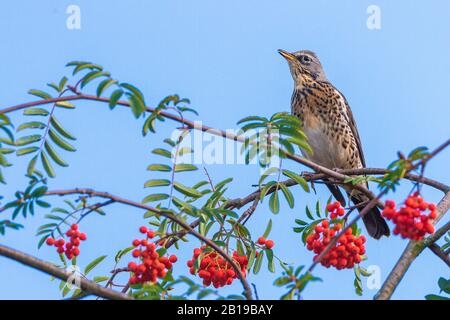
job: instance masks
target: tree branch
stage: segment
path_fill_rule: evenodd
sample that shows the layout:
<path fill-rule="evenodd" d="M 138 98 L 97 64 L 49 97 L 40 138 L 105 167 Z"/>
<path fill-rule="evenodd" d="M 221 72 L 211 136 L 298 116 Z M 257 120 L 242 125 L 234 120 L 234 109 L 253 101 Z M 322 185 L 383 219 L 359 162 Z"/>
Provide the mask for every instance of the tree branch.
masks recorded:
<path fill-rule="evenodd" d="M 18 262 L 53 276 L 67 282 L 73 274 L 55 266 L 55 265 L 49 263 L 27 254 L 0 244 L 0 255 Z M 80 276 L 80 289 L 102 298 L 117 300 L 130 300 L 132 297 L 116 291 L 106 288 L 84 278 Z"/>
<path fill-rule="evenodd" d="M 213 249 L 225 259 L 232 266 L 244 288 L 244 292 L 247 299 L 252 300 L 252 291 L 240 268 L 232 258 L 219 247 L 216 243 L 202 235 L 192 228 L 189 224 L 175 216 L 174 214 L 146 205 L 134 201 L 110 194 L 106 192 L 101 192 L 90 189 L 86 189 L 74 188 L 76 189 L 60 190 L 55 190 L 46 192 L 46 196 L 57 195 L 61 196 L 75 194 L 84 194 L 93 197 L 98 197 L 110 199 L 115 202 L 150 211 L 167 218 L 179 225 L 189 233 L 205 243 Z"/>
<path fill-rule="evenodd" d="M 446 263 L 449 268 L 450 266 L 450 259 L 448 255 L 442 250 L 441 249 L 439 246 L 434 243 L 429 246 L 429 249 L 434 253 Z"/>

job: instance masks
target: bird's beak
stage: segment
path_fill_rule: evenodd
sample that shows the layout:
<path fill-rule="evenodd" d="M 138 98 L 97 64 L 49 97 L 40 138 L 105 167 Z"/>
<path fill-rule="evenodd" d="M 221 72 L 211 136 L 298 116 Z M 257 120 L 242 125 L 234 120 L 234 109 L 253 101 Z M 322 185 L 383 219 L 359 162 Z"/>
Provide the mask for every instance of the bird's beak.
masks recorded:
<path fill-rule="evenodd" d="M 293 54 L 283 50 L 282 49 L 278 49 L 278 51 L 284 58 L 290 62 L 290 61 L 294 61 L 296 58 Z"/>

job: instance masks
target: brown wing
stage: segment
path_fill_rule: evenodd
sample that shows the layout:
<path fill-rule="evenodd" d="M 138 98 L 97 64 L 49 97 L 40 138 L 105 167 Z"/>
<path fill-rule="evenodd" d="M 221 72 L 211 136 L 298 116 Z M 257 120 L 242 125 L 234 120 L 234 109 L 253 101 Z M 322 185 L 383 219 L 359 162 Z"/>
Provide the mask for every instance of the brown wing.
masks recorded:
<path fill-rule="evenodd" d="M 333 86 L 335 89 L 340 94 L 344 101 L 346 114 L 349 126 L 355 139 L 357 146 L 359 154 L 363 167 L 366 167 L 366 165 L 361 141 L 357 127 L 352 112 L 348 103 L 345 97 L 338 89 Z"/>

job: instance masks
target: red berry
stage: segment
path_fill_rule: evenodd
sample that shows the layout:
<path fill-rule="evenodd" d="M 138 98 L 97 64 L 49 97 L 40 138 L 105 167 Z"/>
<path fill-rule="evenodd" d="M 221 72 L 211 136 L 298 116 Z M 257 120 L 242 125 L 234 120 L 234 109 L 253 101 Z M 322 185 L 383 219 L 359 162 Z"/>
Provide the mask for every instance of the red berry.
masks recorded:
<path fill-rule="evenodd" d="M 148 230 L 145 226 L 141 226 L 139 229 L 139 231 L 143 234 L 147 233 L 148 231 Z"/>
<path fill-rule="evenodd" d="M 140 245 L 141 245 L 141 241 L 137 239 L 135 239 L 134 241 L 133 239 L 132 245 L 136 247 Z"/>
<path fill-rule="evenodd" d="M 88 238 L 87 237 L 86 233 L 80 233 L 79 237 L 80 239 L 80 240 L 84 241 Z"/>
<path fill-rule="evenodd" d="M 73 248 L 72 253 L 74 256 L 78 256 L 80 253 L 80 249 L 76 247 L 77 248 Z"/>
<path fill-rule="evenodd" d="M 177 262 L 178 259 L 176 255 L 171 255 L 169 259 L 170 262 L 173 263 Z"/>
<path fill-rule="evenodd" d="M 78 225 L 76 224 L 72 224 L 71 227 L 71 229 L 75 231 L 78 230 Z"/>
<path fill-rule="evenodd" d="M 51 238 L 47 238 L 46 240 L 46 244 L 51 246 L 52 245 L 56 244 L 55 243 L 55 239 Z"/>
<path fill-rule="evenodd" d="M 266 239 L 263 237 L 259 237 L 257 241 L 258 244 L 260 245 L 264 245 L 266 243 Z"/>
<path fill-rule="evenodd" d="M 265 243 L 266 247 L 269 249 L 273 248 L 274 244 L 274 241 L 272 240 L 267 240 Z"/>
<path fill-rule="evenodd" d="M 136 258 L 137 258 L 141 255 L 141 251 L 137 249 L 135 249 L 134 251 L 133 249 L 132 256 Z"/>

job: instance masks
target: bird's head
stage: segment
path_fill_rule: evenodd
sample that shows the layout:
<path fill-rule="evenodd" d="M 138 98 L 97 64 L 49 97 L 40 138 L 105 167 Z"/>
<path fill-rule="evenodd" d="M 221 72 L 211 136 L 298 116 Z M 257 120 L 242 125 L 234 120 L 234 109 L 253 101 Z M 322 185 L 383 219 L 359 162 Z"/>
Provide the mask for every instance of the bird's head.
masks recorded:
<path fill-rule="evenodd" d="M 290 68 L 291 74 L 296 84 L 302 84 L 305 78 L 311 78 L 314 80 L 326 80 L 326 77 L 319 59 L 315 53 L 311 51 L 307 50 L 303 50 L 292 53 L 279 49 L 278 52 L 286 59 L 288 63 Z"/>

